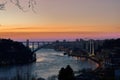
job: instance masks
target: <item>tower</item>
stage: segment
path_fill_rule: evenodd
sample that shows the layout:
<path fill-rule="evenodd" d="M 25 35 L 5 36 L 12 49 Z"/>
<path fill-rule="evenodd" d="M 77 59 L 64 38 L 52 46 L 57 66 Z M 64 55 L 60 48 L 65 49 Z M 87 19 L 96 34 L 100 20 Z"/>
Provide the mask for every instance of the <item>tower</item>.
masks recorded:
<path fill-rule="evenodd" d="M 89 56 L 94 56 L 95 55 L 94 52 L 94 44 L 93 40 L 90 40 L 90 46 L 89 44 L 90 47 Z"/>
<path fill-rule="evenodd" d="M 89 46 L 88 44 L 89 48 L 89 56 L 91 56 L 91 46 L 92 48 L 91 42 L 93 41 L 89 40 Z"/>
<path fill-rule="evenodd" d="M 94 42 L 92 40 L 91 46 L 92 44 L 92 49 L 91 54 L 92 56 L 96 55 L 94 53 Z"/>
<path fill-rule="evenodd" d="M 27 39 L 26 42 L 26 47 L 29 47 L 29 39 Z"/>

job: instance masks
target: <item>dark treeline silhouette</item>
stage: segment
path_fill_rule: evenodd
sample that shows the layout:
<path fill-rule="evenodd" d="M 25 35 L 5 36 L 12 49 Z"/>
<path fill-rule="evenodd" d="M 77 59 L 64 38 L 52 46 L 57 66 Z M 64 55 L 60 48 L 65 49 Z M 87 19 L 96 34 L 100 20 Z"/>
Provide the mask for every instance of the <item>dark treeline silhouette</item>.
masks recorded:
<path fill-rule="evenodd" d="M 105 40 L 103 44 L 103 48 L 112 49 L 112 48 L 116 48 L 120 47 L 120 38 L 116 39 L 109 39 Z"/>
<path fill-rule="evenodd" d="M 28 63 L 32 62 L 36 60 L 36 58 L 29 48 L 24 46 L 22 43 L 13 41 L 9 39 L 0 39 L 0 65 L 4 65 L 17 64 L 21 64 Z"/>
<path fill-rule="evenodd" d="M 58 80 L 75 80 L 75 77 L 72 69 L 68 64 L 66 68 L 61 68 L 60 72 L 59 70 Z"/>

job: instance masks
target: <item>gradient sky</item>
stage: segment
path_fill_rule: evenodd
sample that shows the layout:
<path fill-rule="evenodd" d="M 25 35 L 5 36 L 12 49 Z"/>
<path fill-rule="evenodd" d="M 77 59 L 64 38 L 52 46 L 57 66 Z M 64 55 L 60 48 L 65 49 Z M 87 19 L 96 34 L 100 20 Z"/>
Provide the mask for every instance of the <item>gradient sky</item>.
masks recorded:
<path fill-rule="evenodd" d="M 5 34 L 7 36 L 4 38 L 11 37 L 14 39 L 18 37 L 19 36 L 15 33 L 24 33 L 23 36 L 25 33 L 25 32 L 33 34 L 34 38 L 37 35 L 32 32 L 41 32 L 70 32 L 74 34 L 71 37 L 77 36 L 76 35 L 75 31 L 76 32 L 83 33 L 87 36 L 84 37 L 88 37 L 90 33 L 91 34 L 91 38 L 94 38 L 95 36 L 100 38 L 102 36 L 96 35 L 98 34 L 103 35 L 103 38 L 116 38 L 116 37 L 120 38 L 120 0 L 36 0 L 37 4 L 35 7 L 36 13 L 32 12 L 31 9 L 27 8 L 28 5 L 26 5 L 28 0 L 21 0 L 23 5 L 22 5 L 27 12 L 24 12 L 20 10 L 13 4 L 8 1 L 5 10 L 0 11 L 0 33 L 3 38 Z M 8 36 L 8 31 L 9 33 L 11 32 L 17 35 L 13 36 L 15 37 L 10 36 L 10 33 Z M 77 35 L 78 38 L 82 36 L 81 35 Z M 26 37 L 29 37 L 31 35 L 26 35 Z M 43 37 L 41 36 L 37 36 L 36 38 L 39 37 Z M 52 38 L 55 35 L 51 35 Z M 56 38 L 56 40 L 58 36 L 57 36 L 53 38 Z M 60 33 L 63 34 L 64 36 L 64 33 Z M 105 34 L 108 33 L 107 35 Z M 48 37 L 47 35 L 46 38 Z M 109 37 L 108 35 L 109 33 Z"/>

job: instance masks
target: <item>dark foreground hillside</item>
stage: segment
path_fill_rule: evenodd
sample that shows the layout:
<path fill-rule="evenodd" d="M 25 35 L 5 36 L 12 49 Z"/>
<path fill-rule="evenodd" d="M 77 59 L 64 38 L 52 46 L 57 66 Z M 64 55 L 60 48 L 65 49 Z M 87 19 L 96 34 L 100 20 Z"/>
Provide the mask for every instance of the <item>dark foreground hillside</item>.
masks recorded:
<path fill-rule="evenodd" d="M 4 65 L 19 64 L 24 64 L 34 62 L 36 59 L 35 54 L 33 54 L 29 48 L 24 46 L 22 43 L 13 41 L 14 40 L 6 39 L 0 39 L 0 65 Z"/>

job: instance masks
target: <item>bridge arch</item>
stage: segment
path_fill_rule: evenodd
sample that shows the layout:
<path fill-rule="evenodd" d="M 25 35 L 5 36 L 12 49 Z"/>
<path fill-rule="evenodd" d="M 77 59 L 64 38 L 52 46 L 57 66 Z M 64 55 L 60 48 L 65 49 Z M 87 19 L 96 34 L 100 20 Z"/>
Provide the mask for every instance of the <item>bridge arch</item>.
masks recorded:
<path fill-rule="evenodd" d="M 54 42 L 50 41 L 31 41 L 27 40 L 24 42 L 22 42 L 25 46 L 31 49 L 32 53 L 34 53 L 43 48 L 48 46 L 49 45 L 50 45 Z"/>

